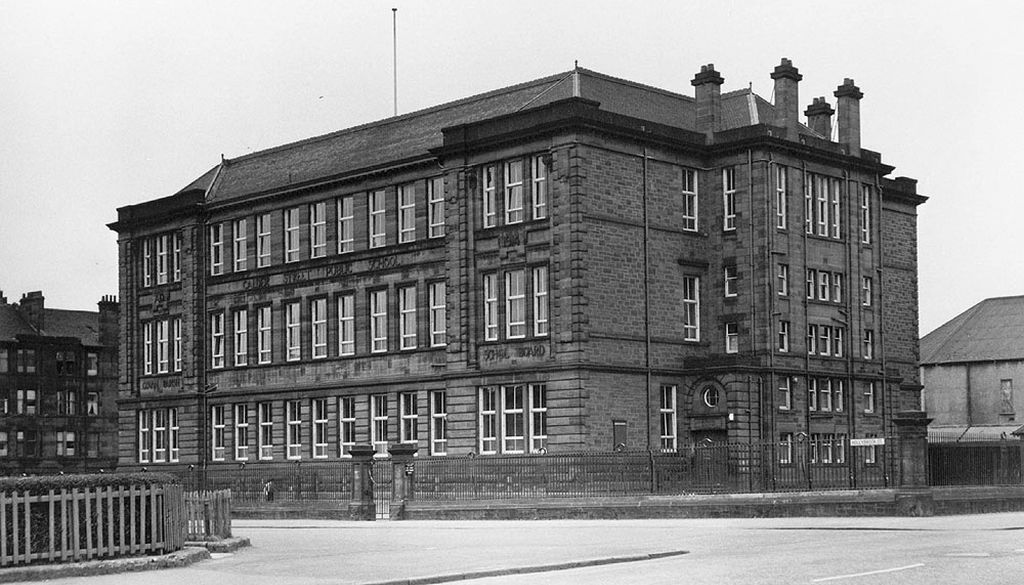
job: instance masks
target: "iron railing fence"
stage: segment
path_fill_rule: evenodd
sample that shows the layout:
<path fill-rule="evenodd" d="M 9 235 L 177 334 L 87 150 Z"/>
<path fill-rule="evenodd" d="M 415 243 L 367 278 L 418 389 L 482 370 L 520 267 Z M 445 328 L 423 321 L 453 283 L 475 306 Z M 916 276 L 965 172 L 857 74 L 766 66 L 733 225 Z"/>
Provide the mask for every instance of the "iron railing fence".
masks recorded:
<path fill-rule="evenodd" d="M 820 446 L 795 442 L 792 447 L 769 443 L 738 443 L 689 446 L 672 452 L 646 451 L 597 452 L 436 458 L 417 461 L 414 483 L 415 498 L 427 500 L 509 499 L 551 497 L 603 497 L 654 494 L 705 494 L 884 488 L 894 486 L 895 440 L 890 439 L 883 445 L 865 447 L 833 446 L 826 457 Z"/>
<path fill-rule="evenodd" d="M 1024 481 L 1024 441 L 1014 440 L 947 442 L 928 441 L 928 460 L 929 486 L 981 485 L 1021 485 Z"/>
<path fill-rule="evenodd" d="M 306 463 L 284 464 L 259 464 L 232 466 L 212 466 L 204 470 L 197 468 L 180 471 L 178 475 L 187 491 L 200 491 L 231 490 L 233 503 L 252 504 L 263 502 L 312 501 L 320 500 L 333 501 L 351 500 L 352 491 L 352 462 L 347 460 Z"/>

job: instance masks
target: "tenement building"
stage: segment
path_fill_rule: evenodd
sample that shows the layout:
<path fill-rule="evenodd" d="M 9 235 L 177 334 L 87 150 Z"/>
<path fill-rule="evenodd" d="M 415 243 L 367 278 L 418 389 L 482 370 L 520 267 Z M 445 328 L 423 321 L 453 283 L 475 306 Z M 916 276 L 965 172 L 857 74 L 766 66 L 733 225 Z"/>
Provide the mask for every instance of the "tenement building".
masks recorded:
<path fill-rule="evenodd" d="M 19 303 L 9 303 L 0 291 L 0 475 L 49 474 L 60 472 L 94 472 L 113 469 L 117 462 L 118 420 L 117 400 L 118 302 L 112 297 L 104 297 L 98 304 L 98 312 L 65 310 L 46 308 L 43 293 L 36 291 L 25 294 Z"/>
<path fill-rule="evenodd" d="M 225 160 L 173 195 L 118 209 L 121 296 L 120 459 L 122 466 L 275 464 L 344 458 L 353 444 L 371 443 L 382 454 L 394 443 L 415 443 L 421 457 L 628 449 L 675 450 L 703 442 L 756 442 L 773 445 L 775 459 L 785 466 L 801 444 L 817 464 L 842 464 L 850 455 L 850 439 L 892 435 L 894 412 L 918 405 L 916 207 L 924 201 L 912 179 L 891 177 L 879 154 L 861 147 L 861 90 L 848 78 L 835 90 L 835 105 L 816 97 L 800 118 L 797 69 L 786 59 L 773 71 L 775 104 L 746 89 L 722 93 L 723 77 L 709 64 L 693 76 L 694 97 L 578 69 L 404 115 Z"/>

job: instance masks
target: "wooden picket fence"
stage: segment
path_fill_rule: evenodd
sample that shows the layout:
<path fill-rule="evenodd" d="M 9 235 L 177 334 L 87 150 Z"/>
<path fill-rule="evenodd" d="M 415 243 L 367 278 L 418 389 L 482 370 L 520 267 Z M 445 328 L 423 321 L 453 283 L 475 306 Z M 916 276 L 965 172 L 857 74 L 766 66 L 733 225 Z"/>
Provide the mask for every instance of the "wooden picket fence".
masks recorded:
<path fill-rule="evenodd" d="M 199 541 L 231 537 L 231 489 L 226 490 L 189 492 L 185 494 L 185 504 L 187 541 Z"/>
<path fill-rule="evenodd" d="M 181 485 L 162 485 L 79 488 L 52 490 L 42 494 L 26 492 L 0 492 L 0 566 L 24 565 L 36 562 L 62 562 L 87 560 L 108 557 L 171 552 L 182 548 L 185 536 L 183 493 Z"/>

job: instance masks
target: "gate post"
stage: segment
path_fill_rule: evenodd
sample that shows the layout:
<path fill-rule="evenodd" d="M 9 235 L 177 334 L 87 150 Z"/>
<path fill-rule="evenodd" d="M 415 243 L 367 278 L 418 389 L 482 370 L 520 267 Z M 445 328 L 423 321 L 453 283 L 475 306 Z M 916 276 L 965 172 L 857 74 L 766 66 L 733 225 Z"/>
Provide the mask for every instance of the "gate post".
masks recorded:
<path fill-rule="evenodd" d="M 348 508 L 348 515 L 350 520 L 363 520 L 374 521 L 376 516 L 372 479 L 372 468 L 375 449 L 370 444 L 359 444 L 351 446 L 349 452 L 352 458 L 352 493 Z"/>
<path fill-rule="evenodd" d="M 414 489 L 415 467 L 414 458 L 419 446 L 415 444 L 394 444 L 389 447 L 392 466 L 392 485 L 391 504 L 389 510 L 390 519 L 400 519 L 404 510 L 404 502 L 414 498 Z"/>
<path fill-rule="evenodd" d="M 927 428 L 932 420 L 922 411 L 901 411 L 892 419 L 897 428 L 900 477 L 896 503 L 898 512 L 905 515 L 922 516 L 934 515 L 934 503 L 929 486 Z"/>

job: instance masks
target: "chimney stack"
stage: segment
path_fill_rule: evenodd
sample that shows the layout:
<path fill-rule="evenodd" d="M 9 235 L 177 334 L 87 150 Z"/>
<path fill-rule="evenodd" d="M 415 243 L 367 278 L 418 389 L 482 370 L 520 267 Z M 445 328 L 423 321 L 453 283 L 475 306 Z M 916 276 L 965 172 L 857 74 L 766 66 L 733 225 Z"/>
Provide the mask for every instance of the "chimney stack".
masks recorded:
<path fill-rule="evenodd" d="M 7 298 L 3 295 L 3 291 L 1 289 L 0 292 L 0 305 L 5 305 L 9 304 Z"/>
<path fill-rule="evenodd" d="M 37 332 L 41 332 L 45 328 L 44 311 L 44 297 L 41 291 L 33 291 L 23 295 L 19 304 L 24 315 L 31 325 Z"/>
<path fill-rule="evenodd" d="M 846 78 L 843 84 L 838 87 L 834 94 L 837 99 L 839 144 L 846 148 L 848 154 L 859 158 L 861 142 L 859 103 L 863 95 L 852 79 Z"/>
<path fill-rule="evenodd" d="M 119 342 L 119 304 L 115 295 L 104 295 L 98 303 L 99 315 L 98 327 L 99 329 L 99 340 L 101 345 L 109 347 L 116 347 Z"/>
<path fill-rule="evenodd" d="M 691 83 L 695 87 L 696 107 L 696 130 L 707 134 L 710 139 L 714 132 L 721 130 L 721 86 L 725 81 L 714 68 L 713 64 L 701 66 L 701 71 L 695 75 Z"/>
<path fill-rule="evenodd" d="M 785 129 L 788 140 L 798 140 L 799 121 L 799 106 L 798 83 L 802 80 L 802 76 L 792 64 L 791 60 L 783 57 L 780 64 L 774 70 L 770 77 L 775 81 L 775 95 L 774 124 Z"/>
<path fill-rule="evenodd" d="M 809 127 L 814 131 L 821 135 L 827 140 L 831 140 L 831 117 L 834 113 L 834 110 L 824 97 L 815 97 L 813 103 L 804 111 L 807 118 Z"/>

